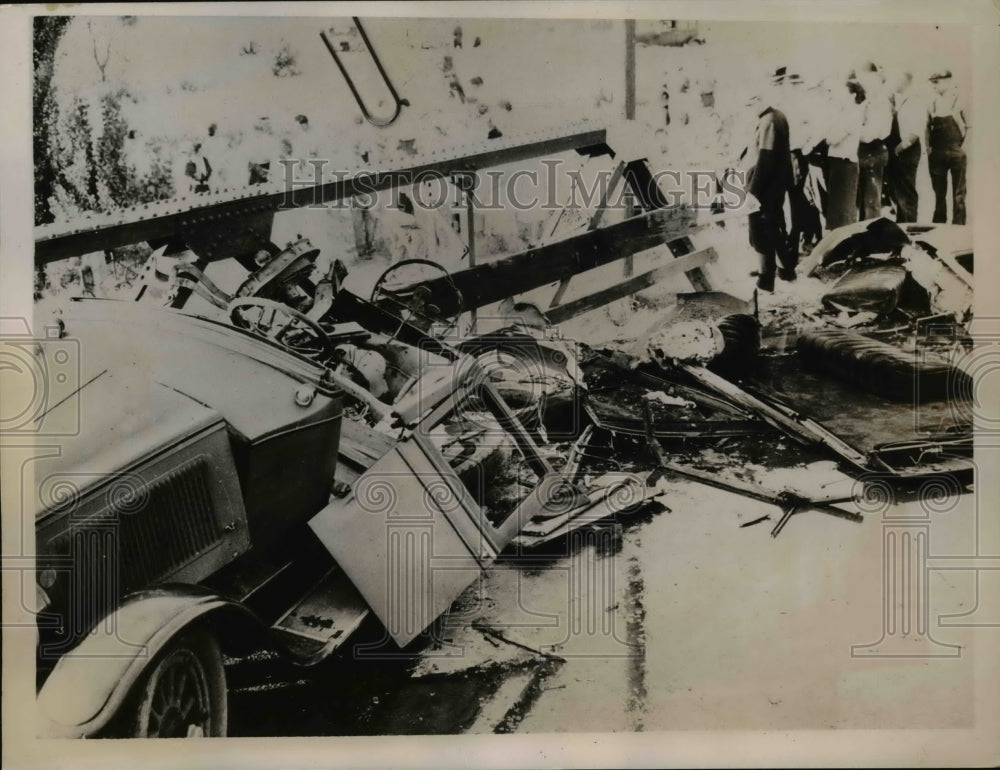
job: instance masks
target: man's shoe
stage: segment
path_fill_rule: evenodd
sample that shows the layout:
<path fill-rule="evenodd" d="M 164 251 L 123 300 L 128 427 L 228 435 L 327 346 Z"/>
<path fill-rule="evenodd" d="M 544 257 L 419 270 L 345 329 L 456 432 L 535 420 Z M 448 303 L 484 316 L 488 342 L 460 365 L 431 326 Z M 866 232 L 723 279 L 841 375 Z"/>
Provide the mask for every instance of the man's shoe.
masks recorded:
<path fill-rule="evenodd" d="M 770 279 L 765 279 L 764 277 L 760 277 L 757 281 L 756 285 L 759 290 L 764 291 L 769 293 L 773 293 L 774 289 L 774 280 L 772 276 Z"/>
<path fill-rule="evenodd" d="M 788 282 L 792 282 L 796 280 L 796 273 L 794 269 L 791 270 L 779 269 L 777 273 L 778 277 L 783 280 Z"/>

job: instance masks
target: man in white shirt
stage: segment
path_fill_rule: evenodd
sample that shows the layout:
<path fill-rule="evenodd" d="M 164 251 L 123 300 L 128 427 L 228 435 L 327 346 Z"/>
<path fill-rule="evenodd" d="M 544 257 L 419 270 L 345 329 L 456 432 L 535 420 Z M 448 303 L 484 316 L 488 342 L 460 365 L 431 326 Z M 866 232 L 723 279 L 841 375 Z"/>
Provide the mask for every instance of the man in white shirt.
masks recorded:
<path fill-rule="evenodd" d="M 273 134 L 273 130 L 269 118 L 265 116 L 260 118 L 255 124 L 251 133 L 247 140 L 246 152 L 249 176 L 248 185 L 267 183 L 271 178 L 271 173 L 277 164 L 277 160 L 282 154 L 280 144 Z"/>
<path fill-rule="evenodd" d="M 934 73 L 929 79 L 935 91 L 930 111 L 928 164 L 935 200 L 933 223 L 943 223 L 947 221 L 946 215 L 948 178 L 950 174 L 952 186 L 952 224 L 966 224 L 966 175 L 967 161 L 963 146 L 968 129 L 965 110 L 952 83 L 952 74 L 950 69 Z"/>
<path fill-rule="evenodd" d="M 826 217 L 827 227 L 831 230 L 856 222 L 858 215 L 858 152 L 863 117 L 860 106 L 860 90 L 854 81 L 833 83 L 830 91 L 831 99 L 826 116 L 828 151 L 826 181 L 828 190 Z"/>
<path fill-rule="evenodd" d="M 862 121 L 859 139 L 858 158 L 859 175 L 858 184 L 858 198 L 860 218 L 864 220 L 879 216 L 881 212 L 883 174 L 888 160 L 888 153 L 884 140 L 890 135 L 892 126 L 892 109 L 890 100 L 885 91 L 883 77 L 874 63 L 868 62 L 857 72 L 857 79 L 866 93 L 862 106 Z"/>
<path fill-rule="evenodd" d="M 210 190 L 208 181 L 212 174 L 212 167 L 202 150 L 200 141 L 193 144 L 192 152 L 186 164 L 185 173 L 189 180 L 190 190 L 195 193 L 204 193 Z"/>
<path fill-rule="evenodd" d="M 208 191 L 208 180 L 212 174 L 212 169 L 203 152 L 200 142 L 193 142 L 185 145 L 174 166 L 174 180 L 175 194 L 181 196 L 191 193 L 200 193 Z"/>
<path fill-rule="evenodd" d="M 819 211 L 820 220 L 817 224 L 816 240 L 820 240 L 825 224 L 825 218 L 828 205 L 827 177 L 828 149 L 826 137 L 827 111 L 832 100 L 830 79 L 820 79 L 808 85 L 803 93 L 804 110 L 807 117 L 804 124 L 805 136 L 802 142 L 801 151 L 807 163 L 807 173 L 805 192 L 812 206 Z"/>
<path fill-rule="evenodd" d="M 207 128 L 206 136 L 201 140 L 202 146 L 202 151 L 212 167 L 211 182 L 211 188 L 216 189 L 228 187 L 232 182 L 229 170 L 231 163 L 230 153 L 227 142 L 220 134 L 217 123 L 213 122 Z"/>
<path fill-rule="evenodd" d="M 913 78 L 911 72 L 904 72 L 900 77 L 900 81 L 893 99 L 894 110 L 892 130 L 888 142 L 888 160 L 886 175 L 888 191 L 896 209 L 896 221 L 901 223 L 916 222 L 918 209 L 918 193 L 916 185 L 916 177 L 922 150 L 922 138 L 928 126 L 929 116 L 926 104 L 913 86 Z"/>
<path fill-rule="evenodd" d="M 320 153 L 317 143 L 317 139 L 312 130 L 307 116 L 303 114 L 297 114 L 294 119 L 295 125 L 290 133 L 290 151 L 287 156 L 288 160 L 294 161 L 293 170 L 293 178 L 297 181 L 310 181 L 315 179 L 317 173 L 316 168 L 310 161 L 319 157 Z M 283 168 L 281 172 L 283 177 L 286 172 Z"/>

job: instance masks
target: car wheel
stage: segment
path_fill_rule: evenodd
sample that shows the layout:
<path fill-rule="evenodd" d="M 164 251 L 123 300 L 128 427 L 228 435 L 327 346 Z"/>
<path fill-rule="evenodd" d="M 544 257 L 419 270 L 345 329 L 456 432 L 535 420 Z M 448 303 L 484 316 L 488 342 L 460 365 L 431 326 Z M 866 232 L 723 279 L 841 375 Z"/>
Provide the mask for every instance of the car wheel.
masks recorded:
<path fill-rule="evenodd" d="M 136 686 L 135 715 L 130 737 L 224 737 L 226 733 L 227 712 L 225 675 L 221 652 L 214 636 L 202 629 L 197 629 L 172 640 L 149 671 Z"/>

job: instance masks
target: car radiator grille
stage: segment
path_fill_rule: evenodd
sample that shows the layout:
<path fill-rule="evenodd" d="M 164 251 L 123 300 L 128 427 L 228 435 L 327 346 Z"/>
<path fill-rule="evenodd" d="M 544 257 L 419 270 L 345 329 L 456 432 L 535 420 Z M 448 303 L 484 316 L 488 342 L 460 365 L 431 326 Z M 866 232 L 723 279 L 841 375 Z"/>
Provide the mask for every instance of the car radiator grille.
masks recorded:
<path fill-rule="evenodd" d="M 107 492 L 108 506 L 102 513 L 74 523 L 71 529 L 73 565 L 80 571 L 75 577 L 77 598 L 97 600 L 97 594 L 108 594 L 108 599 L 162 581 L 217 542 L 222 534 L 217 520 L 209 487 L 207 463 L 203 458 L 194 458 L 147 484 L 128 484 L 123 480 L 113 481 Z"/>
<path fill-rule="evenodd" d="M 124 590 L 133 590 L 164 578 L 215 543 L 221 534 L 209 489 L 206 462 L 200 457 L 181 465 L 148 486 L 148 502 L 135 513 L 120 513 L 118 517 L 120 535 L 119 554 Z"/>

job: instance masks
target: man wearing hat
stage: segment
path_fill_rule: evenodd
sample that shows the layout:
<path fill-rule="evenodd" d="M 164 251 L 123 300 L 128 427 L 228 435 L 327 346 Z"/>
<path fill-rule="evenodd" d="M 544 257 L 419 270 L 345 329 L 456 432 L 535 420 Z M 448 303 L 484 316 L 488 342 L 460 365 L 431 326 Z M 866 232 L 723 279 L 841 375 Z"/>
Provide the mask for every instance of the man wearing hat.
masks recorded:
<path fill-rule="evenodd" d="M 930 111 L 928 166 L 935 198 L 933 222 L 942 223 L 947 222 L 947 200 L 948 178 L 950 174 L 952 187 L 952 224 L 966 224 L 966 209 L 965 205 L 967 160 L 963 145 L 968 129 L 964 111 L 952 82 L 951 70 L 941 70 L 931 75 L 930 80 L 935 92 Z"/>
<path fill-rule="evenodd" d="M 773 292 L 776 272 L 783 280 L 794 281 L 797 257 L 788 247 L 783 208 L 786 194 L 792 183 L 792 171 L 788 124 L 784 114 L 770 104 L 774 99 L 774 87 L 783 81 L 786 68 L 779 68 L 772 78 L 772 92 L 766 96 L 754 92 L 747 100 L 747 107 L 755 111 L 757 120 L 754 141 L 747 149 L 745 162 L 749 168 L 747 179 L 747 190 L 760 203 L 760 208 L 749 216 L 749 232 L 750 244 L 760 257 L 760 266 L 758 272 L 757 287 L 764 291 Z M 778 271 L 778 260 L 782 264 Z"/>

